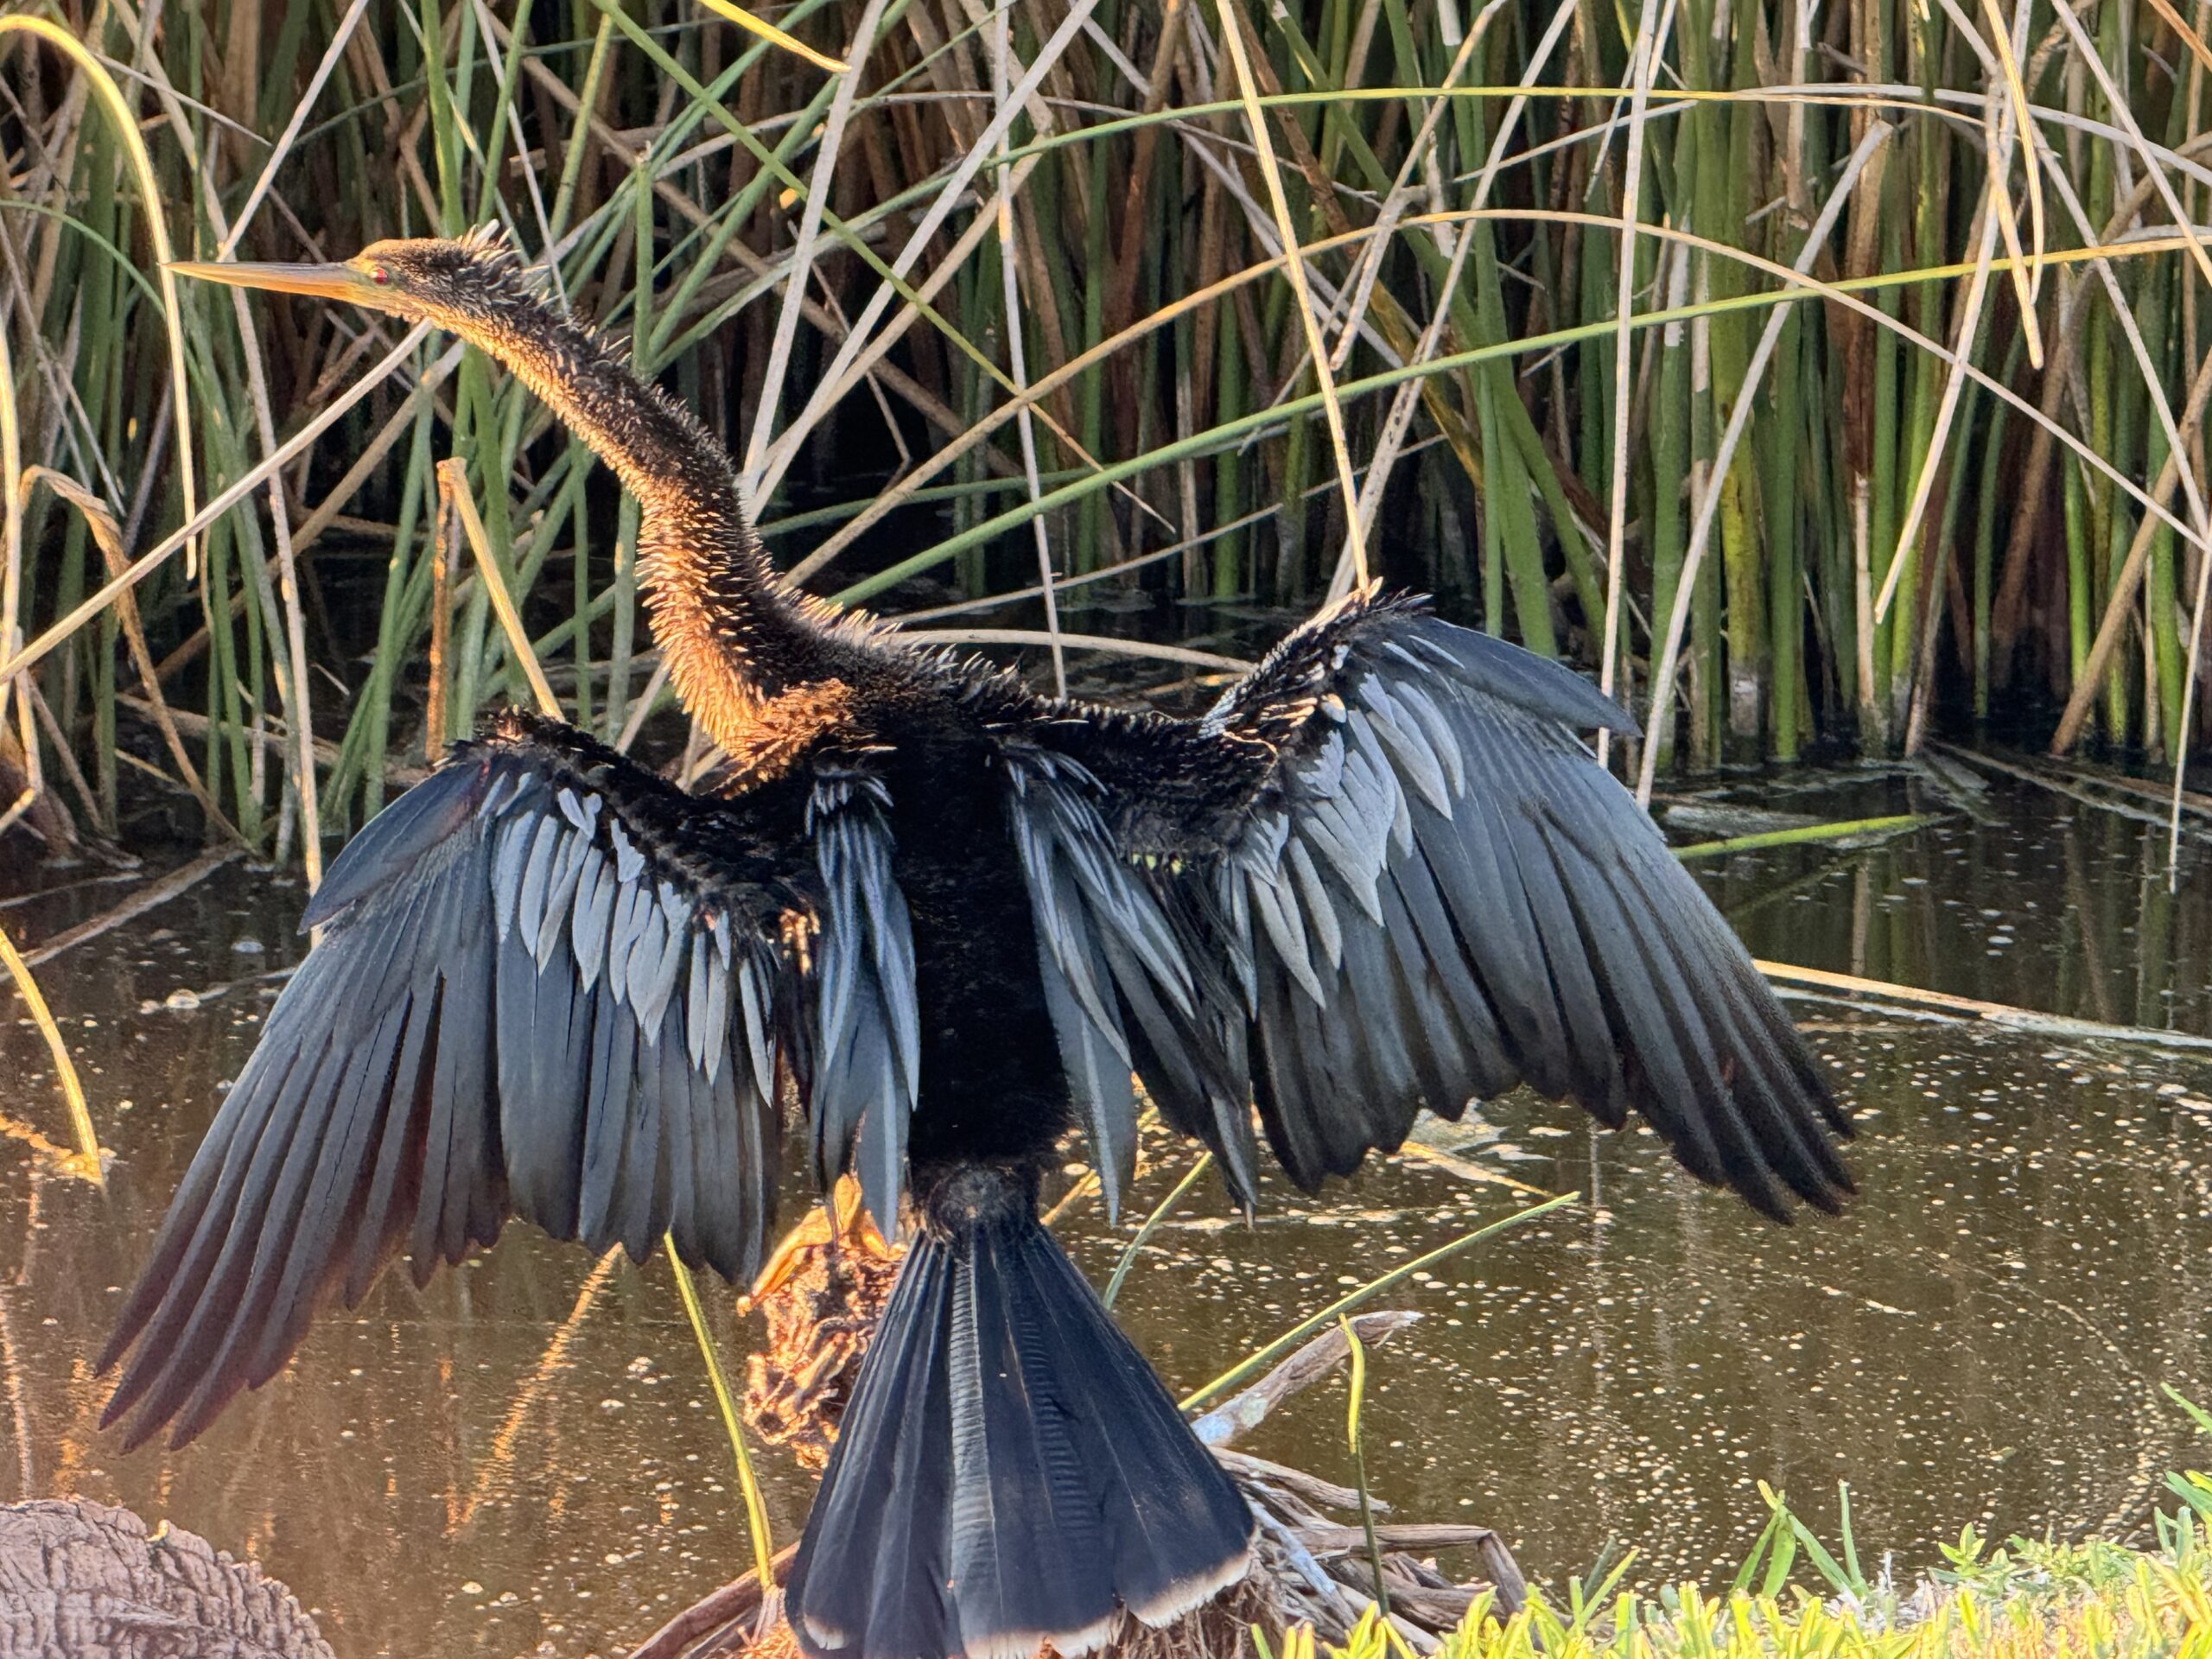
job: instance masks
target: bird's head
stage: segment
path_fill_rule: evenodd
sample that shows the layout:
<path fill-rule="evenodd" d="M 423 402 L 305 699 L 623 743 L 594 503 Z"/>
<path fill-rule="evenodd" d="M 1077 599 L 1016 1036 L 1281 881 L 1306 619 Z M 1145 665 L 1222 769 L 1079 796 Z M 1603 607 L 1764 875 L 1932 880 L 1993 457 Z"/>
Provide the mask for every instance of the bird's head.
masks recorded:
<path fill-rule="evenodd" d="M 459 238 L 415 238 L 379 240 L 342 263 L 308 264 L 175 262 L 169 268 L 181 275 L 234 286 L 350 302 L 411 321 L 427 321 L 451 332 L 471 336 L 494 324 L 499 313 L 528 297 L 522 279 L 522 264 L 500 231 L 487 226 Z"/>

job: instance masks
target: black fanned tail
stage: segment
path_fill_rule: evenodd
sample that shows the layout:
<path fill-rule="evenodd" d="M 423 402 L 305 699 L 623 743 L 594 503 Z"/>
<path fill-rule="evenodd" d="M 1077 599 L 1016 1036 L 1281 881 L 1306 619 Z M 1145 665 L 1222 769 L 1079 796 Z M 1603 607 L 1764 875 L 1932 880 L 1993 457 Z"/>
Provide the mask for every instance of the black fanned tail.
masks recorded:
<path fill-rule="evenodd" d="M 996 1176 L 974 1170 L 957 1176 L 936 1195 L 872 1344 L 787 1582 L 787 1613 L 802 1649 L 819 1659 L 1027 1659 L 1046 1640 L 1065 1656 L 1090 1652 L 1111 1636 L 1121 1608 L 1154 1626 L 1180 1615 L 1243 1574 L 1253 1523 L 1237 1489 L 1189 1431 L 1167 1392 L 1036 1217 L 1027 1195 Z"/>

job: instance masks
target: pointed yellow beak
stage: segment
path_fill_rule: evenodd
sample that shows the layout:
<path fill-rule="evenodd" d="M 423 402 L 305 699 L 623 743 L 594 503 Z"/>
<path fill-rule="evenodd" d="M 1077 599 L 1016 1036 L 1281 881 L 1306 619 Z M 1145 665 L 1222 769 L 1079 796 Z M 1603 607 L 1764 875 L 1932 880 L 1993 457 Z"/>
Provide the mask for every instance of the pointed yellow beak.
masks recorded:
<path fill-rule="evenodd" d="M 379 309 L 390 309 L 391 293 L 346 264 L 171 262 L 166 268 L 175 275 L 238 287 L 352 302 Z"/>

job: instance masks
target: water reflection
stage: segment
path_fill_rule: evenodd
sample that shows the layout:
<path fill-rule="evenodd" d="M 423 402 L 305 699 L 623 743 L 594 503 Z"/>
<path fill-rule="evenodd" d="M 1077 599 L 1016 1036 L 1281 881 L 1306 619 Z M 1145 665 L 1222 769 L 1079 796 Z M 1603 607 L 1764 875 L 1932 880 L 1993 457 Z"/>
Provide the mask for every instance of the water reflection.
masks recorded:
<path fill-rule="evenodd" d="M 1429 1317 L 1375 1357 L 1367 1433 L 1378 1494 L 1415 1518 L 1479 1518 L 1503 1529 L 1538 1575 L 1577 1570 L 1613 1537 L 1635 1543 L 1643 1579 L 1732 1566 L 1763 1518 L 1755 1482 L 1766 1478 L 1824 1521 L 1848 1475 L 1862 1552 L 1901 1546 L 1908 1566 L 1961 1523 L 2064 1534 L 2130 1522 L 2184 1443 L 2157 1384 L 2209 1392 L 2205 1312 L 2212 1243 L 2212 1055 L 1878 1016 L 1804 1001 L 1796 1005 L 1866 1127 L 1854 1160 L 1866 1196 L 1845 1220 L 1776 1230 L 1677 1175 L 1649 1135 L 1592 1136 L 1565 1112 L 1516 1097 L 1442 1139 L 1474 1166 L 1596 1202 L 1480 1247 L 1400 1293 Z M 93 1427 L 103 1389 L 88 1361 L 226 1079 L 243 1063 L 293 940 L 298 889 L 235 868 L 162 909 L 56 960 L 42 974 L 118 1163 L 108 1196 L 48 1176 L 21 1141 L 0 1140 L 0 1497 L 74 1490 L 187 1526 L 288 1580 L 345 1653 L 616 1653 L 746 1561 L 742 1527 L 702 1371 L 665 1274 L 589 1259 L 516 1228 L 497 1252 L 418 1291 L 399 1273 L 315 1331 L 302 1362 L 185 1451 L 122 1453 Z M 1763 956 L 2097 1020 L 2212 1033 L 2212 911 L 2203 893 L 2165 893 L 2160 830 L 2006 785 L 1984 810 L 1866 854 L 1775 851 L 1700 873 Z M 1173 1382 L 1192 1385 L 1352 1281 L 1502 1213 L 1511 1196 L 1428 1161 L 1373 1168 L 1317 1210 L 1274 1184 L 1250 1230 L 1212 1193 L 1157 1234 L 1121 1302 L 1129 1327 Z M 1269 1422 L 1253 1450 L 1343 1478 L 1341 1395 L 1322 1390 Z M 35 1032 L 0 1029 L 0 1113 L 54 1131 L 60 1112 Z M 1840 817 L 1904 810 L 1906 785 L 1855 775 L 1789 805 Z M 92 887 L 9 911 L 18 937 L 46 938 L 114 900 Z M 1120 1249 L 1090 1209 L 1076 1229 L 1078 1260 L 1102 1279 Z M 796 1535 L 808 1487 L 777 1467 L 771 1516 L 783 1540 Z M 1187 1153 L 1160 1142 L 1137 1213 L 1174 1179 Z"/>

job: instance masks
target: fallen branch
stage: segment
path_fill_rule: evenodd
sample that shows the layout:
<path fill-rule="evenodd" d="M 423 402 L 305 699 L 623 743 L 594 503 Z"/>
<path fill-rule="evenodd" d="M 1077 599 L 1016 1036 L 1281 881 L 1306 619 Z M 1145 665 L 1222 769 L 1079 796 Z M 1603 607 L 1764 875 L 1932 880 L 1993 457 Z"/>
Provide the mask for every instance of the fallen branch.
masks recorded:
<path fill-rule="evenodd" d="M 217 870 L 241 857 L 244 849 L 232 845 L 213 849 L 135 890 L 117 906 L 50 938 L 22 955 L 27 966 L 36 967 L 75 946 L 106 932 L 181 895 Z"/>
<path fill-rule="evenodd" d="M 2052 775 L 2037 768 L 1966 750 L 1947 749 L 1949 753 L 1966 763 L 2033 785 L 2081 804 L 2124 817 L 2166 828 L 2169 823 L 2169 814 L 2103 798 L 2088 786 L 2090 783 L 2104 784 L 2102 779 L 2077 781 Z M 2171 798 L 2167 791 L 2160 791 L 2161 800 Z"/>
<path fill-rule="evenodd" d="M 1851 821 L 1826 823 L 1765 831 L 1674 849 L 1675 857 L 1683 861 L 1791 845 L 1819 843 L 1854 850 L 1878 845 L 1938 821 L 1938 814 L 1910 814 Z"/>
<path fill-rule="evenodd" d="M 2196 1050 L 2212 1050 L 2212 1037 L 2077 1019 L 1848 975 L 1761 960 L 1754 963 L 1765 976 L 1784 985 L 1809 986 L 1829 991 L 1872 997 L 1938 1012 L 1963 1020 L 1980 1020 L 2014 1029 L 2061 1038 L 2120 1041 Z"/>
<path fill-rule="evenodd" d="M 1279 1404 L 1334 1370 L 1348 1358 L 1351 1349 L 1342 1328 L 1331 1328 L 1288 1357 L 1262 1379 L 1192 1423 L 1193 1433 L 1205 1445 L 1218 1450 L 1255 1428 Z M 1362 1344 L 1376 1345 L 1421 1319 L 1420 1313 L 1409 1310 L 1394 1310 L 1357 1316 L 1351 1324 Z"/>

